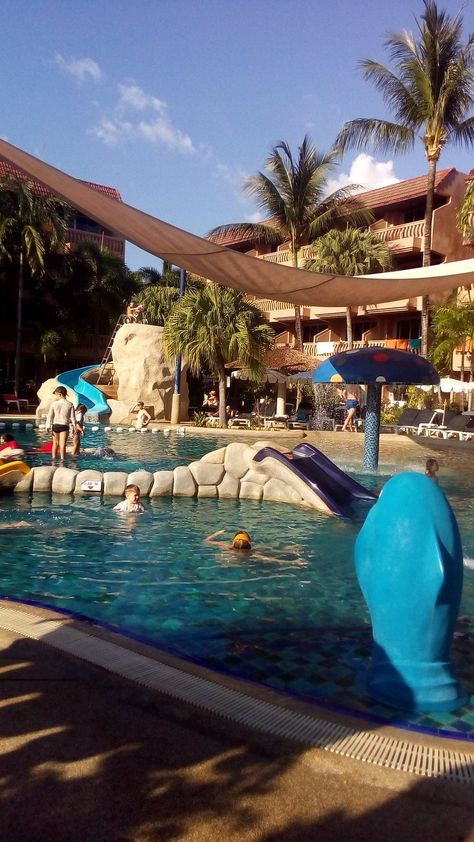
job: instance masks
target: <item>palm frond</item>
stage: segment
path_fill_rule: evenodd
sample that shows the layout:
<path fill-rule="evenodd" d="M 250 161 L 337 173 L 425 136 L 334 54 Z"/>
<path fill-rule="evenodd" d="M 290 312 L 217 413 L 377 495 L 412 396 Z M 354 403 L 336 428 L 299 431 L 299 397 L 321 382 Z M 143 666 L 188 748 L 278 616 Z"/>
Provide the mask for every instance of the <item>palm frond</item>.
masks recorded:
<path fill-rule="evenodd" d="M 336 139 L 336 146 L 344 152 L 349 148 L 363 148 L 370 146 L 376 151 L 402 153 L 409 151 L 414 147 L 415 134 L 412 128 L 376 118 L 357 118 L 346 123 Z"/>

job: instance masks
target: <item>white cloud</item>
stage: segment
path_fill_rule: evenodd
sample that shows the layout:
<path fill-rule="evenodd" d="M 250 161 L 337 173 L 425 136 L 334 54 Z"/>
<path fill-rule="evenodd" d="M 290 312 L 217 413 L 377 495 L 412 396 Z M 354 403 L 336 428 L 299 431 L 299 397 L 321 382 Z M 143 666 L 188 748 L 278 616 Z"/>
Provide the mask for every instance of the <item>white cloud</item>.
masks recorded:
<path fill-rule="evenodd" d="M 101 80 L 103 76 L 102 71 L 96 61 L 89 57 L 66 60 L 60 53 L 55 54 L 54 63 L 64 72 L 71 75 L 81 82 L 91 79 L 96 82 Z"/>
<path fill-rule="evenodd" d="M 246 173 L 240 168 L 232 169 L 229 165 L 219 162 L 216 165 L 214 172 L 214 177 L 227 183 L 233 187 L 242 190 L 244 181 L 246 177 Z"/>
<path fill-rule="evenodd" d="M 128 107 L 142 111 L 148 108 L 156 111 L 161 114 L 165 112 L 166 108 L 166 104 L 156 97 L 146 94 L 138 85 L 125 85 L 119 84 L 120 99 L 117 107 L 125 109 Z"/>
<path fill-rule="evenodd" d="M 352 184 L 356 184 L 360 185 L 361 190 L 368 190 L 396 183 L 401 180 L 395 176 L 393 161 L 377 161 L 372 156 L 365 153 L 360 153 L 354 160 L 351 165 L 349 174 L 341 173 L 338 178 L 332 178 L 328 180 L 328 192 L 331 193 L 340 188 Z"/>
<path fill-rule="evenodd" d="M 89 130 L 89 134 L 95 135 L 106 144 L 111 146 L 116 145 L 123 140 L 139 139 L 151 144 L 161 144 L 170 150 L 185 153 L 194 153 L 196 149 L 189 135 L 174 126 L 167 112 L 167 104 L 158 98 L 147 93 L 137 85 L 131 84 L 118 84 L 119 98 L 112 114 L 103 116 L 95 127 Z M 143 116 L 139 121 L 133 119 L 130 114 L 139 111 Z"/>

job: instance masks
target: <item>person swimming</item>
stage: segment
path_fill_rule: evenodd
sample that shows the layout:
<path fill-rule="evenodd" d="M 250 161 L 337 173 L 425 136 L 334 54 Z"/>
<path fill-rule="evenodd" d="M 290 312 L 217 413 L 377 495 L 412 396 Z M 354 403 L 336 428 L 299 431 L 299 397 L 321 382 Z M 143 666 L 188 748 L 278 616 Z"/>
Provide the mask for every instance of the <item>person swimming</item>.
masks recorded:
<path fill-rule="evenodd" d="M 238 530 L 234 535 L 230 544 L 227 544 L 217 536 L 223 536 L 227 530 L 218 530 L 205 538 L 205 542 L 219 547 L 221 551 L 232 551 L 237 553 L 246 552 L 251 553 L 251 558 L 256 560 L 269 562 L 293 564 L 301 565 L 306 563 L 302 557 L 293 548 L 283 551 L 281 555 L 277 554 L 271 555 L 261 551 L 253 549 L 251 538 L 248 532 L 244 530 Z"/>
<path fill-rule="evenodd" d="M 99 447 L 93 452 L 93 456 L 97 458 L 103 458 L 109 460 L 113 460 L 117 455 L 113 448 L 106 446 L 102 446 L 104 447 Z"/>

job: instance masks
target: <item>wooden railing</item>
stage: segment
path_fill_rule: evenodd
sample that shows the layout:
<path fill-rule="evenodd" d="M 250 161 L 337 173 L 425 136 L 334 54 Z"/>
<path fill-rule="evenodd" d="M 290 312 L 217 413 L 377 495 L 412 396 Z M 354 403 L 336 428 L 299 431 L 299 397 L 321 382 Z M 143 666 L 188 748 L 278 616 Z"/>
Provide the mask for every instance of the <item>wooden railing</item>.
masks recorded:
<path fill-rule="evenodd" d="M 91 241 L 103 248 L 118 255 L 123 258 L 125 253 L 125 243 L 123 239 L 95 233 L 79 229 L 68 229 L 67 240 L 70 245 L 74 245 L 80 242 L 87 241 Z"/>

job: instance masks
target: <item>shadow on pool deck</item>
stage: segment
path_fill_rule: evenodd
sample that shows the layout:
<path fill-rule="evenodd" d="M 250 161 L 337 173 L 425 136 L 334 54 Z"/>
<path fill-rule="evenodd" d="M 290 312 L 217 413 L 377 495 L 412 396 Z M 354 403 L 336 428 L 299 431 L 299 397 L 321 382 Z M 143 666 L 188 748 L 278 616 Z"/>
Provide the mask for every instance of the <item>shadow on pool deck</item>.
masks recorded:
<path fill-rule="evenodd" d="M 1 842 L 72 842 L 128 840 L 154 840 L 300 842 L 348 839 L 354 842 L 383 838 L 385 842 L 398 842 L 402 839 L 459 842 L 474 839 L 472 824 L 472 787 L 441 780 L 427 780 L 291 745 L 255 734 L 136 685 L 50 647 L 4 630 L 0 632 Z"/>

